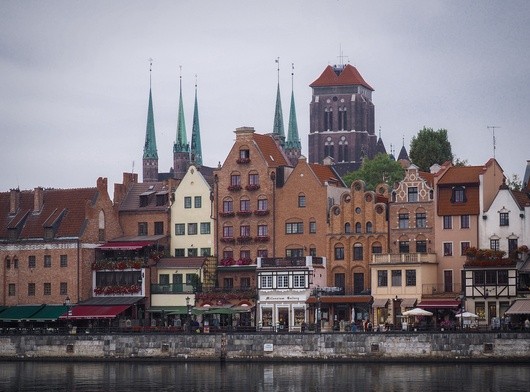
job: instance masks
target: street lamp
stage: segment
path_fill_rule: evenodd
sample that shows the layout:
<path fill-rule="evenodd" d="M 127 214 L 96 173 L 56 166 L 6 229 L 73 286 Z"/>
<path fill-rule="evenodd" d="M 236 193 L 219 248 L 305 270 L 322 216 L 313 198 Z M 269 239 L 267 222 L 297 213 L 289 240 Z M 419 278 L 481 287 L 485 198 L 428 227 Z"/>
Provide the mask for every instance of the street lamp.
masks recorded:
<path fill-rule="evenodd" d="M 191 332 L 191 309 L 190 300 L 189 296 L 187 297 L 186 298 L 187 315 L 188 331 L 189 332 Z"/>
<path fill-rule="evenodd" d="M 321 331 L 321 293 L 319 289 L 317 292 L 317 332 L 320 333 Z"/>
<path fill-rule="evenodd" d="M 71 300 L 68 295 L 62 305 L 67 307 L 67 327 L 69 330 L 70 326 L 69 321 L 69 317 L 70 317 L 72 313 L 71 308 Z"/>
<path fill-rule="evenodd" d="M 464 325 L 464 318 L 463 316 L 465 304 L 465 295 L 463 291 L 459 296 L 461 308 L 460 313 L 460 317 L 461 329 L 463 333 Z"/>

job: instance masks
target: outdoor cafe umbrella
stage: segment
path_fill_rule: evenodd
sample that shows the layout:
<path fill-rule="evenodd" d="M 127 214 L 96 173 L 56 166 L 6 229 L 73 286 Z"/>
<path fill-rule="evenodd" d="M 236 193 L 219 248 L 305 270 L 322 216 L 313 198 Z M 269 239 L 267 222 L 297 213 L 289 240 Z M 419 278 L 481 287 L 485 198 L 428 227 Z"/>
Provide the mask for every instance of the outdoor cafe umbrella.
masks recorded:
<path fill-rule="evenodd" d="M 469 318 L 479 318 L 479 316 L 473 313 L 466 311 L 465 312 L 456 314 L 455 317 L 459 317 L 457 318 L 463 317 L 464 319 Z"/>
<path fill-rule="evenodd" d="M 433 313 L 420 308 L 415 308 L 413 309 L 408 311 L 402 312 L 403 316 L 432 316 L 433 314 Z"/>

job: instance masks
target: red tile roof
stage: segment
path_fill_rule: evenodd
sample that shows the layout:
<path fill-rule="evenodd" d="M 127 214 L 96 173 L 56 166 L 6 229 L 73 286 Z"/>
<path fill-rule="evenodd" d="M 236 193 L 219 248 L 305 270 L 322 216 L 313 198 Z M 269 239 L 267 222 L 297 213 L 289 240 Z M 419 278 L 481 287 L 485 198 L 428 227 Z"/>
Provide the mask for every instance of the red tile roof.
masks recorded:
<path fill-rule="evenodd" d="M 420 177 L 424 179 L 429 186 L 433 187 L 434 181 L 434 174 L 427 172 L 419 171 L 418 173 Z"/>
<path fill-rule="evenodd" d="M 10 192 L 0 193 L 0 238 L 7 238 L 7 228 L 18 224 L 27 216 L 20 233 L 19 239 L 44 238 L 44 228 L 56 225 L 55 237 L 78 237 L 82 236 L 86 221 L 85 211 L 87 203 L 94 203 L 98 196 L 98 188 L 85 188 L 83 189 L 43 189 L 43 206 L 39 212 L 33 213 L 35 191 L 20 191 L 20 202 L 18 212 L 14 215 L 9 215 L 10 203 Z"/>
<path fill-rule="evenodd" d="M 328 65 L 318 79 L 311 83 L 309 87 L 343 86 L 356 85 L 361 85 L 373 91 L 375 90 L 365 81 L 356 68 L 349 64 L 346 64 L 338 76 L 333 67 Z"/>
<path fill-rule="evenodd" d="M 345 186 L 340 178 L 333 170 L 330 165 L 325 165 L 313 163 L 312 162 L 309 166 L 323 186 L 327 181 L 331 185 L 333 185 L 341 187 Z"/>
<path fill-rule="evenodd" d="M 254 133 L 253 138 L 255 142 L 262 154 L 269 167 L 287 166 L 291 166 L 291 165 L 271 135 L 265 135 Z"/>
<path fill-rule="evenodd" d="M 513 191 L 511 191 L 519 207 L 522 209 L 527 206 L 530 206 L 530 195 L 528 192 L 511 190 Z"/>
<path fill-rule="evenodd" d="M 479 184 L 479 175 L 485 171 L 485 166 L 452 166 L 446 170 L 438 182 L 438 185 L 444 185 L 467 184 Z"/>
<path fill-rule="evenodd" d="M 140 210 L 145 211 L 149 210 L 166 211 L 168 205 L 166 204 L 159 206 L 156 205 L 156 193 L 168 192 L 168 188 L 165 182 L 149 182 L 147 183 L 136 183 L 132 184 L 122 201 L 119 207 L 119 211 L 133 211 Z M 148 195 L 148 204 L 144 207 L 140 207 L 140 195 Z"/>

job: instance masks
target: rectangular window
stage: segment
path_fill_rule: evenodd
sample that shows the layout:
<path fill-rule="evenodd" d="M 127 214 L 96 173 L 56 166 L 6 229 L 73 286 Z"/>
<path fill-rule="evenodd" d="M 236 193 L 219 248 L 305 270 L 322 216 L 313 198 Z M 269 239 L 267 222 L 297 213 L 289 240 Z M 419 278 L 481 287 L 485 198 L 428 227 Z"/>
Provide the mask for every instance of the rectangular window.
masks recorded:
<path fill-rule="evenodd" d="M 268 209 L 268 203 L 267 199 L 258 199 L 258 210 L 261 211 L 267 211 Z"/>
<path fill-rule="evenodd" d="M 363 246 L 359 244 L 355 244 L 353 250 L 353 260 L 354 260 L 358 261 L 363 260 Z"/>
<path fill-rule="evenodd" d="M 375 254 L 381 254 L 382 252 L 382 245 L 378 244 L 380 243 L 376 243 L 372 245 L 372 253 Z"/>
<path fill-rule="evenodd" d="M 306 207 L 306 200 L 305 195 L 299 195 L 298 198 L 298 207 L 300 207 L 301 208 Z"/>
<path fill-rule="evenodd" d="M 185 249 L 181 248 L 176 248 L 175 251 L 175 257 L 185 257 Z"/>
<path fill-rule="evenodd" d="M 465 191 L 463 187 L 457 187 L 453 189 L 452 202 L 457 203 L 461 203 L 465 202 Z"/>
<path fill-rule="evenodd" d="M 187 256 L 190 257 L 197 257 L 198 255 L 198 249 L 196 248 L 188 248 L 187 253 L 188 253 Z"/>
<path fill-rule="evenodd" d="M 241 184 L 241 179 L 240 175 L 236 174 L 232 175 L 231 176 L 231 183 L 230 181 L 231 186 L 240 186 Z"/>
<path fill-rule="evenodd" d="M 67 267 L 68 265 L 68 260 L 67 255 L 60 255 L 60 267 Z"/>
<path fill-rule="evenodd" d="M 158 221 L 160 222 L 154 222 L 154 234 L 157 235 L 163 235 L 164 233 L 164 222 L 162 221 Z"/>
<path fill-rule="evenodd" d="M 316 221 L 312 221 L 310 222 L 309 223 L 309 233 L 314 234 L 317 232 L 317 226 Z"/>
<path fill-rule="evenodd" d="M 398 215 L 399 223 L 399 228 L 401 229 L 405 229 L 409 227 L 409 214 L 407 213 L 401 213 Z"/>
<path fill-rule="evenodd" d="M 279 275 L 277 278 L 277 288 L 281 289 L 284 288 L 289 288 L 289 279 L 288 275 Z"/>
<path fill-rule="evenodd" d="M 409 253 L 409 241 L 399 241 L 399 253 Z"/>
<path fill-rule="evenodd" d="M 335 247 L 335 259 L 338 260 L 343 260 L 344 258 L 344 247 L 340 246 L 336 246 L 338 247 Z"/>
<path fill-rule="evenodd" d="M 192 206 L 192 197 L 190 196 L 185 196 L 184 199 L 184 208 L 186 209 L 190 209 Z"/>
<path fill-rule="evenodd" d="M 200 234 L 209 234 L 211 233 L 211 229 L 210 222 L 201 222 L 200 225 Z"/>
<path fill-rule="evenodd" d="M 242 290 L 246 290 L 250 289 L 251 285 L 251 279 L 248 277 L 243 277 L 241 278 L 240 279 L 240 287 Z"/>
<path fill-rule="evenodd" d="M 425 240 L 419 240 L 417 241 L 416 242 L 416 252 L 419 253 L 427 253 L 427 241 Z"/>
<path fill-rule="evenodd" d="M 245 212 L 249 212 L 251 211 L 250 204 L 250 200 L 246 199 L 241 199 L 240 202 L 240 211 Z"/>
<path fill-rule="evenodd" d="M 426 213 L 416 213 L 416 228 L 426 228 Z"/>
<path fill-rule="evenodd" d="M 271 275 L 267 275 L 265 276 L 261 276 L 260 282 L 261 280 L 261 288 L 264 289 L 269 289 L 273 288 L 273 278 Z"/>
<path fill-rule="evenodd" d="M 406 286 L 416 286 L 416 270 L 406 270 Z"/>
<path fill-rule="evenodd" d="M 35 268 L 36 266 L 36 256 L 32 255 L 28 257 L 28 268 Z"/>
<path fill-rule="evenodd" d="M 28 296 L 35 296 L 35 283 L 28 283 Z"/>
<path fill-rule="evenodd" d="M 499 250 L 499 239 L 490 239 L 490 249 L 497 251 Z"/>
<path fill-rule="evenodd" d="M 258 225 L 257 230 L 258 236 L 262 237 L 267 236 L 268 236 L 268 226 L 266 225 Z"/>
<path fill-rule="evenodd" d="M 233 251 L 231 250 L 223 250 L 223 259 L 232 259 L 233 257 Z"/>
<path fill-rule="evenodd" d="M 239 155 L 240 159 L 249 159 L 250 157 L 250 153 L 248 149 L 243 149 L 239 151 Z"/>
<path fill-rule="evenodd" d="M 43 288 L 44 295 L 51 295 L 51 283 L 44 283 Z"/>
<path fill-rule="evenodd" d="M 508 271 L 506 270 L 500 270 L 498 271 L 497 284 L 502 285 L 507 285 L 509 281 L 508 276 Z"/>
<path fill-rule="evenodd" d="M 286 234 L 303 234 L 303 222 L 296 222 L 294 223 L 286 223 Z"/>
<path fill-rule="evenodd" d="M 250 226 L 248 225 L 241 225 L 240 228 L 240 236 L 245 237 L 249 237 L 250 235 Z"/>
<path fill-rule="evenodd" d="M 249 185 L 254 186 L 258 186 L 259 184 L 259 174 L 255 173 L 252 173 L 248 175 L 249 181 Z"/>
<path fill-rule="evenodd" d="M 268 257 L 268 250 L 266 249 L 258 249 L 257 253 L 257 257 Z"/>
<path fill-rule="evenodd" d="M 443 228 L 446 229 L 452 229 L 452 216 L 443 216 Z"/>
<path fill-rule="evenodd" d="M 486 280 L 485 284 L 488 285 L 496 285 L 497 283 L 497 271 L 495 270 L 486 270 Z"/>
<path fill-rule="evenodd" d="M 515 251 L 517 250 L 518 246 L 518 239 L 510 239 L 509 237 L 508 242 L 508 253 L 511 254 Z"/>
<path fill-rule="evenodd" d="M 418 188 L 416 187 L 408 187 L 408 202 L 417 202 L 418 200 Z"/>
<path fill-rule="evenodd" d="M 226 289 L 233 289 L 233 278 L 224 278 L 223 281 L 223 288 Z"/>
<path fill-rule="evenodd" d="M 464 215 L 460 216 L 460 225 L 461 229 L 468 229 L 470 226 L 470 216 L 468 215 Z"/>
<path fill-rule="evenodd" d="M 301 289 L 305 288 L 305 275 L 301 274 L 297 274 L 293 275 L 293 287 L 296 288 Z"/>
<path fill-rule="evenodd" d="M 388 271 L 384 270 L 379 270 L 378 273 L 378 287 L 387 287 L 388 285 Z"/>
<path fill-rule="evenodd" d="M 223 229 L 223 237 L 227 238 L 232 237 L 234 237 L 233 228 L 233 226 L 224 226 Z"/>
<path fill-rule="evenodd" d="M 52 264 L 52 262 L 51 255 L 45 255 L 44 258 L 44 268 L 51 268 Z"/>
<path fill-rule="evenodd" d="M 454 245 L 450 242 L 444 242 L 443 245 L 443 252 L 444 256 L 452 256 L 453 252 L 452 245 Z"/>
<path fill-rule="evenodd" d="M 233 201 L 231 200 L 224 200 L 223 203 L 223 212 L 225 213 L 229 213 L 233 212 Z"/>
<path fill-rule="evenodd" d="M 296 248 L 292 249 L 286 249 L 286 257 L 303 257 L 303 249 L 301 248 Z"/>
<path fill-rule="evenodd" d="M 499 214 L 500 220 L 499 222 L 500 226 L 509 226 L 509 213 L 505 212 L 502 212 Z"/>
<path fill-rule="evenodd" d="M 250 260 L 251 258 L 250 250 L 241 250 L 240 253 L 240 259 L 245 260 Z"/>
<path fill-rule="evenodd" d="M 197 223 L 188 223 L 188 235 L 196 235 L 197 233 L 198 226 Z"/>
<path fill-rule="evenodd" d="M 468 241 L 464 241 L 460 243 L 461 247 L 461 255 L 464 256 L 466 252 L 466 251 L 470 246 L 470 242 Z"/>
<path fill-rule="evenodd" d="M 201 248 L 200 250 L 200 254 L 203 256 L 211 256 L 211 248 Z"/>
<path fill-rule="evenodd" d="M 392 282 L 392 286 L 395 287 L 401 287 L 402 285 L 402 271 L 400 270 L 392 270 L 391 272 Z"/>
<path fill-rule="evenodd" d="M 179 223 L 175 224 L 175 235 L 177 236 L 181 235 L 185 235 L 185 224 L 183 223 Z"/>
<path fill-rule="evenodd" d="M 148 196 L 146 195 L 140 195 L 139 206 L 142 207 L 146 207 L 148 204 Z"/>
<path fill-rule="evenodd" d="M 194 207 L 197 208 L 202 208 L 202 197 L 200 196 L 195 196 L 194 199 Z"/>
<path fill-rule="evenodd" d="M 16 285 L 13 283 L 9 283 L 8 288 L 8 296 L 15 296 L 16 294 Z"/>
<path fill-rule="evenodd" d="M 147 222 L 139 222 L 138 225 L 138 235 L 141 236 L 147 236 L 148 234 L 148 227 Z"/>
<path fill-rule="evenodd" d="M 67 282 L 60 282 L 60 295 L 68 295 Z"/>

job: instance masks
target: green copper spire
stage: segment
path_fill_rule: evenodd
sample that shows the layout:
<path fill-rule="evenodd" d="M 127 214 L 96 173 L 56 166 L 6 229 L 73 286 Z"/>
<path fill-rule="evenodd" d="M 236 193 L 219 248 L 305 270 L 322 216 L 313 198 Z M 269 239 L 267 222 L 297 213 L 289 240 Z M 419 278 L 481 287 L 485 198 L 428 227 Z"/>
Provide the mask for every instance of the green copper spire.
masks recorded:
<path fill-rule="evenodd" d="M 183 104 L 182 93 L 182 78 L 180 75 L 180 87 L 179 106 L 178 115 L 177 132 L 177 136 L 176 141 L 174 145 L 174 152 L 189 152 L 189 144 L 187 143 L 186 128 L 185 124 Z"/>
<path fill-rule="evenodd" d="M 286 145 L 286 149 L 294 149 L 301 150 L 301 144 L 298 132 L 296 113 L 294 95 L 294 64 L 292 64 L 292 90 L 290 107 L 290 111 L 288 127 L 288 135 Z"/>
<path fill-rule="evenodd" d="M 147 117 L 146 134 L 144 148 L 143 159 L 158 159 L 156 143 L 155 129 L 154 122 L 153 108 L 152 99 L 151 89 L 150 87 L 149 94 L 148 113 Z"/>
<path fill-rule="evenodd" d="M 194 109 L 192 130 L 191 145 L 191 149 L 192 159 L 194 163 L 198 165 L 202 165 L 202 151 L 200 133 L 199 116 L 198 111 L 197 88 L 197 82 L 195 85 L 195 96 Z"/>
<path fill-rule="evenodd" d="M 273 129 L 273 133 L 280 137 L 280 144 L 283 145 L 285 138 L 284 126 L 280 92 L 279 77 L 279 57 L 275 60 L 278 65 L 277 72 L 278 70 L 278 77 L 277 92 L 275 112 Z"/>

